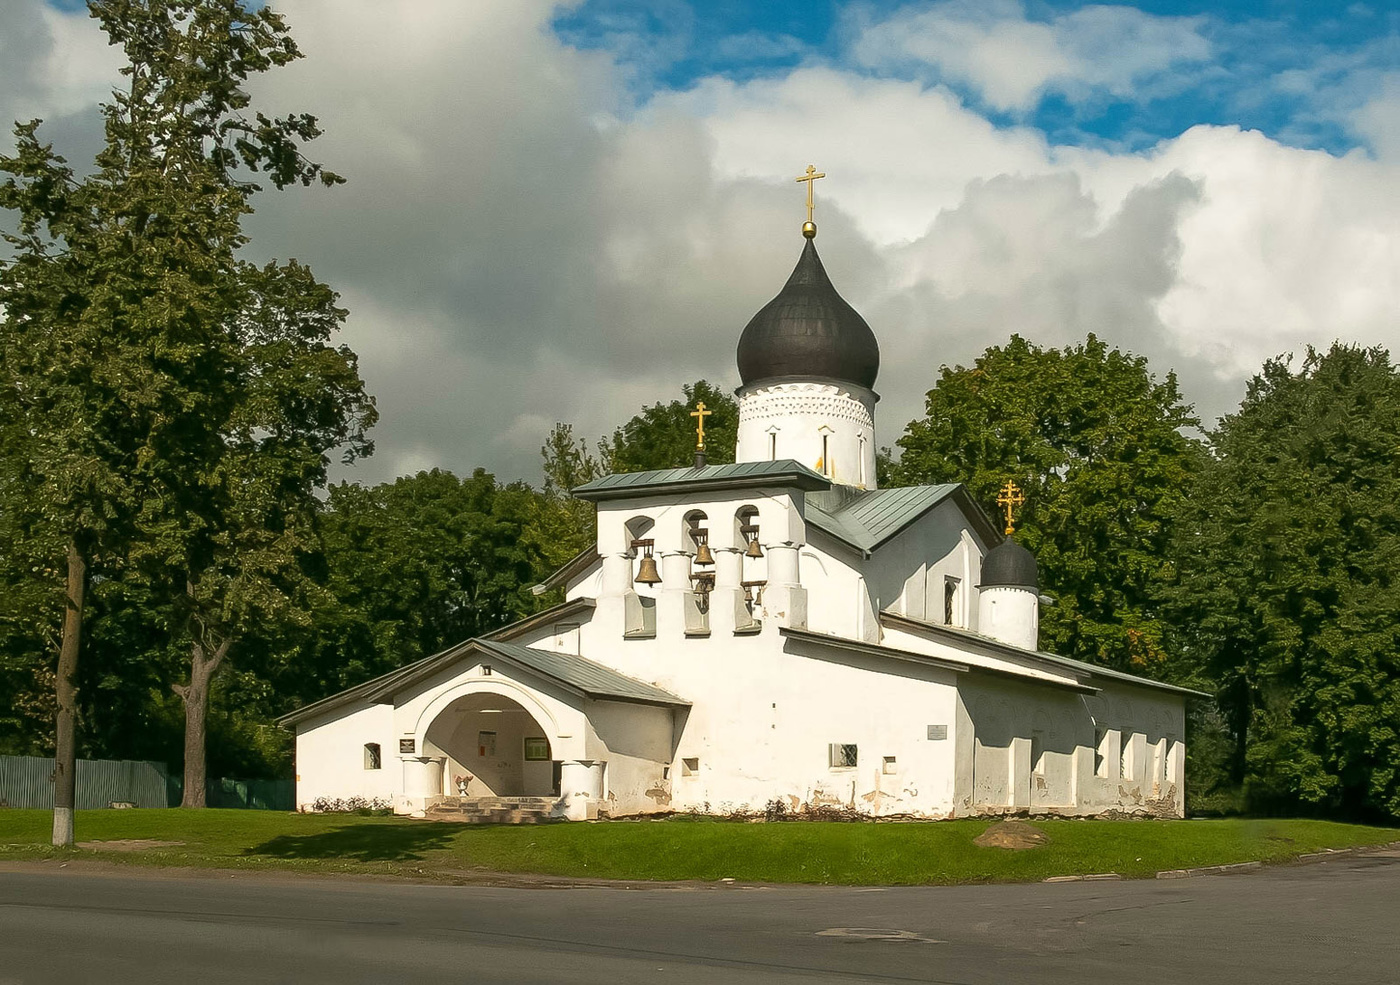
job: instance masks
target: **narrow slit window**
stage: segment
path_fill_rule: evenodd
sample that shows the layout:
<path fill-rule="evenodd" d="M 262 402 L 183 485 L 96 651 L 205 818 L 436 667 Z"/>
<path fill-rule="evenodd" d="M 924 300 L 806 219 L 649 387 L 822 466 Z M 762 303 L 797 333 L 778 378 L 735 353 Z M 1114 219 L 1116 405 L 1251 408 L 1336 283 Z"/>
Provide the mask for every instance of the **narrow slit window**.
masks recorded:
<path fill-rule="evenodd" d="M 382 768 L 382 755 L 380 743 L 367 743 L 364 747 L 364 770 L 378 770 Z"/>
<path fill-rule="evenodd" d="M 777 461 L 777 450 L 776 446 L 777 442 L 777 432 L 775 431 L 769 433 L 769 453 L 770 461 Z"/>
<path fill-rule="evenodd" d="M 1120 734 L 1120 779 L 1130 779 L 1133 775 L 1133 765 L 1131 760 L 1132 744 L 1132 733 L 1125 730 Z"/>
<path fill-rule="evenodd" d="M 1102 727 L 1096 727 L 1094 731 L 1094 774 L 1099 777 L 1108 777 L 1107 754 L 1108 730 Z"/>
<path fill-rule="evenodd" d="M 823 474 L 829 476 L 832 474 L 829 452 L 829 434 L 822 434 L 822 451 L 821 458 Z"/>
<path fill-rule="evenodd" d="M 944 585 L 944 624 L 954 626 L 960 624 L 958 609 L 960 581 L 955 577 L 946 575 Z"/>

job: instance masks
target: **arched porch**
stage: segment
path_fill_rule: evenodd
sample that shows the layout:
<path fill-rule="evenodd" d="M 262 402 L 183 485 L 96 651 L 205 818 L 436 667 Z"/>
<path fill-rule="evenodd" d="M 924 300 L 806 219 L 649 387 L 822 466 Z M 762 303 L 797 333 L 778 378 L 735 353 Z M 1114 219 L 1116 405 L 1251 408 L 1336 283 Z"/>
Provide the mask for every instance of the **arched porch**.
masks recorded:
<path fill-rule="evenodd" d="M 458 797 L 559 797 L 562 764 L 555 757 L 550 729 L 521 703 L 503 694 L 477 690 L 455 698 L 437 713 L 426 730 L 425 749 L 435 749 L 443 758 L 442 794 Z"/>

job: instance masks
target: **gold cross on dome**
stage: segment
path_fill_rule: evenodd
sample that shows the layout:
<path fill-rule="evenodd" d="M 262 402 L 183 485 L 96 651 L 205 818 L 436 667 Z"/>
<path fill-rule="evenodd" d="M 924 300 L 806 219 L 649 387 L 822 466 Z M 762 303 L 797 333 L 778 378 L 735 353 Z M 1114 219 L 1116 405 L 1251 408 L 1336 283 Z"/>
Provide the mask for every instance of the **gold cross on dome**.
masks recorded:
<path fill-rule="evenodd" d="M 996 502 L 1004 508 L 1006 519 L 1005 534 L 1009 536 L 1014 533 L 1014 509 L 1024 504 L 1027 500 L 1021 489 L 1009 480 L 1001 490 Z"/>
<path fill-rule="evenodd" d="M 809 164 L 804 175 L 796 178 L 796 182 L 807 182 L 807 220 L 810 224 L 813 220 L 814 201 L 813 190 L 815 180 L 826 177 L 824 173 L 816 172 L 815 166 Z"/>
<path fill-rule="evenodd" d="M 704 434 L 704 418 L 713 414 L 713 412 L 706 409 L 706 404 L 702 401 L 697 404 L 697 410 L 690 412 L 690 416 L 697 418 L 697 451 L 705 451 Z"/>

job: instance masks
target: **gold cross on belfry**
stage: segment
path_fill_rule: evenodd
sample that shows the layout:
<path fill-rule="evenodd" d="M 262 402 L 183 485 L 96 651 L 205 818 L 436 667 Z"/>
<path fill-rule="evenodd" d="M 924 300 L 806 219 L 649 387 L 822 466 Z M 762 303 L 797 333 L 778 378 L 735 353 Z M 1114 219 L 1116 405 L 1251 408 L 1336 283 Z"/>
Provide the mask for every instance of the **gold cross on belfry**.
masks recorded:
<path fill-rule="evenodd" d="M 706 409 L 706 404 L 702 401 L 697 404 L 697 410 L 690 412 L 690 416 L 697 418 L 697 451 L 705 451 L 704 434 L 704 418 L 713 414 L 713 412 Z"/>
<path fill-rule="evenodd" d="M 1005 534 L 1009 536 L 1014 533 L 1014 509 L 1024 504 L 1026 499 L 1022 491 L 1009 479 L 1001 490 L 996 502 L 1004 508 L 1006 517 Z"/>
<path fill-rule="evenodd" d="M 815 166 L 809 164 L 804 175 L 796 178 L 796 182 L 807 182 L 807 220 L 810 224 L 813 220 L 814 203 L 813 190 L 815 180 L 826 177 L 824 173 L 816 172 Z"/>

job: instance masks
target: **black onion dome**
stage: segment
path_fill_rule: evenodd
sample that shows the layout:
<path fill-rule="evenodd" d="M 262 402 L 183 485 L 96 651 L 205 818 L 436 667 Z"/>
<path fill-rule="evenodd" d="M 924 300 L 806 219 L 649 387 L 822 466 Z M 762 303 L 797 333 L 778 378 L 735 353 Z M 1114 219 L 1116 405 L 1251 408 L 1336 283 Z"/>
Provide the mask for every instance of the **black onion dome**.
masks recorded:
<path fill-rule="evenodd" d="M 987 553 L 982 562 L 980 587 L 1015 587 L 1038 591 L 1038 566 L 1034 556 L 1029 550 L 1009 539 Z"/>
<path fill-rule="evenodd" d="M 766 380 L 791 377 L 815 377 L 843 381 L 873 389 L 879 368 L 879 349 L 875 336 L 862 316 L 837 293 L 821 263 L 812 239 L 808 239 L 798 262 L 782 291 L 759 311 L 746 326 L 739 341 L 737 358 L 741 379 L 745 385 Z"/>

